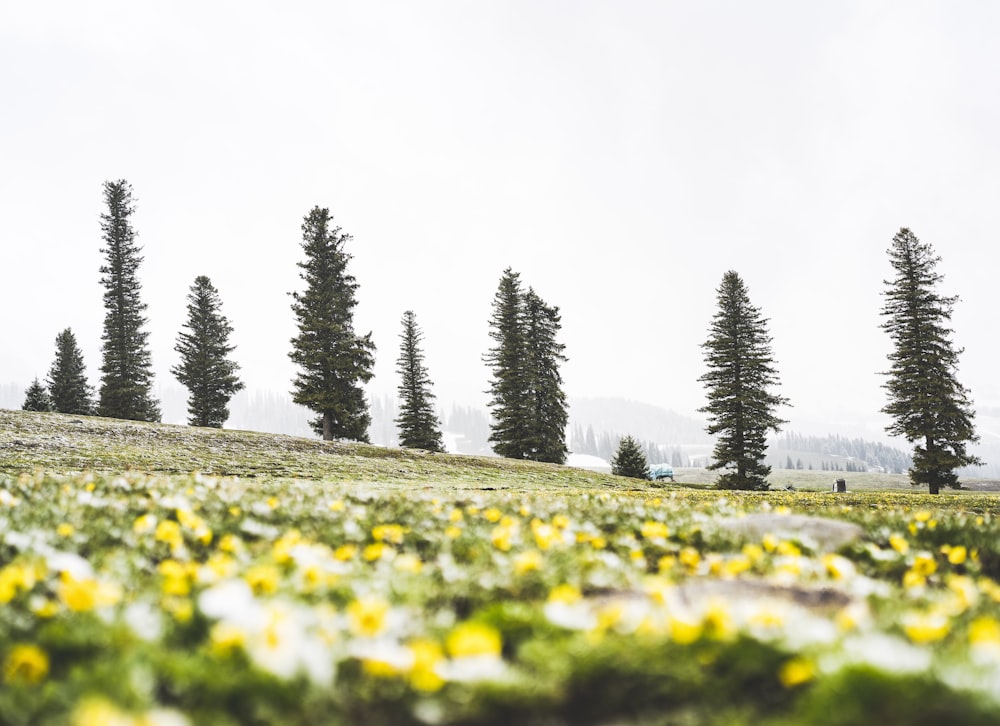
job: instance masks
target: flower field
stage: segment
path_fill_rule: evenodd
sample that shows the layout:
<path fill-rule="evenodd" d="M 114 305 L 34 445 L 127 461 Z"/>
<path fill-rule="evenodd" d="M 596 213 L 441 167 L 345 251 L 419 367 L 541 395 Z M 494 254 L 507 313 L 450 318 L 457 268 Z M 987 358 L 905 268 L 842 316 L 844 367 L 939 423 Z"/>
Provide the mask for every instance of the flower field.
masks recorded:
<path fill-rule="evenodd" d="M 0 656 L 2 667 L 0 722 L 8 724 L 447 723 L 929 723 L 948 717 L 955 723 L 997 723 L 1000 713 L 1000 530 L 997 498 L 985 496 L 857 495 L 778 493 L 723 497 L 714 492 L 504 492 L 370 491 L 363 485 L 186 476 L 38 474 L 0 479 Z M 781 519 L 809 525 L 803 514 L 859 524 L 859 535 L 833 548 L 804 529 L 789 537 Z"/>
<path fill-rule="evenodd" d="M 407 463 L 400 482 L 139 473 L 0 473 L 0 723 L 7 724 L 566 724 L 997 724 L 1000 716 L 1000 496 L 974 494 L 776 492 L 739 494 L 678 488 L 558 486 L 558 470 L 530 474 L 557 479 L 532 487 L 508 473 L 515 486 L 462 487 L 437 468 L 437 485 Z M 468 476 L 468 463 L 454 457 L 459 478 Z"/>

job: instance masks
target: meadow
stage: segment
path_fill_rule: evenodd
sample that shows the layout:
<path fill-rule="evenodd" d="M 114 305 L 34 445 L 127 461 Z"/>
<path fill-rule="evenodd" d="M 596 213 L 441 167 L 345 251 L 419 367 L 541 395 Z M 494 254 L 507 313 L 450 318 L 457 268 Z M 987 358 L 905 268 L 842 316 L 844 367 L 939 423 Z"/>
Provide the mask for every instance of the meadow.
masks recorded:
<path fill-rule="evenodd" d="M 848 493 L 830 493 L 817 476 L 815 491 L 721 492 L 709 489 L 698 472 L 682 470 L 677 484 L 645 482 L 552 465 L 324 442 L 280 436 L 0 410 L 0 723 L 9 724 L 549 724 L 997 724 L 1000 711 L 1000 495 L 967 491 L 932 496 L 851 473 Z"/>

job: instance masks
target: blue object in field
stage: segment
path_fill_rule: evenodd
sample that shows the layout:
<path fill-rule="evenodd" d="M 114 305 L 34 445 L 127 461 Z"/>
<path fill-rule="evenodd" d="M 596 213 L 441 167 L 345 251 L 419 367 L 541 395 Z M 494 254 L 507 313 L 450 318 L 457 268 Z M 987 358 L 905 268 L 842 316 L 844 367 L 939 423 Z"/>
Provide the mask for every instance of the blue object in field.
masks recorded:
<path fill-rule="evenodd" d="M 664 465 L 657 465 L 649 468 L 649 479 L 656 481 L 669 478 L 672 481 L 674 481 L 674 474 L 672 466 Z"/>

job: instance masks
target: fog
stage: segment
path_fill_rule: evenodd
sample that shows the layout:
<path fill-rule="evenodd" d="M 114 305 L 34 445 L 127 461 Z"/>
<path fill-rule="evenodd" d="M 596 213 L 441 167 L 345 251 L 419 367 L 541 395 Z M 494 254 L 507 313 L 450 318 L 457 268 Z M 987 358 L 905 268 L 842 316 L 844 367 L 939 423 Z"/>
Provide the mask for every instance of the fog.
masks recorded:
<path fill-rule="evenodd" d="M 356 327 L 372 334 L 378 349 L 373 395 L 394 392 L 402 312 L 412 308 L 423 331 L 426 362 L 440 403 L 486 404 L 490 304 L 504 268 L 510 267 L 562 314 L 565 392 L 572 397 L 621 397 L 691 414 L 704 403 L 702 348 L 724 272 L 739 271 L 769 323 L 789 429 L 873 436 L 882 431 L 887 335 L 879 328 L 883 281 L 892 275 L 886 252 L 897 229 L 906 225 L 941 256 L 942 293 L 960 295 L 953 319 L 962 381 L 980 409 L 1000 406 L 994 324 L 1000 179 L 999 5 L 987 2 L 299 2 L 99 2 L 0 3 L 0 334 L 0 383 L 24 385 L 49 370 L 60 330 L 72 327 L 96 385 L 103 317 L 99 218 L 104 180 L 127 178 L 138 201 L 133 221 L 145 258 L 140 270 L 157 383 L 168 386 L 189 287 L 197 275 L 208 275 L 220 292 L 248 389 L 288 392 L 295 371 L 287 355 L 295 331 L 288 293 L 298 289 L 302 218 L 315 205 L 328 206 L 350 241 L 351 271 L 359 283 Z"/>

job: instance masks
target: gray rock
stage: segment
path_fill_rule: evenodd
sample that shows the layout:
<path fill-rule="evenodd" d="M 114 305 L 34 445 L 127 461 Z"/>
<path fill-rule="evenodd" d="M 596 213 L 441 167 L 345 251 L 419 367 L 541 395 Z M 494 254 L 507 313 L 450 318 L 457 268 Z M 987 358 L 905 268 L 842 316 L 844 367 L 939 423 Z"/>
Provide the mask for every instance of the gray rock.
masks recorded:
<path fill-rule="evenodd" d="M 795 539 L 817 550 L 835 550 L 863 538 L 864 530 L 859 525 L 839 520 L 805 515 L 765 513 L 756 513 L 740 517 L 727 518 L 715 521 L 718 527 L 739 536 L 758 541 L 767 534 L 786 539 Z"/>

